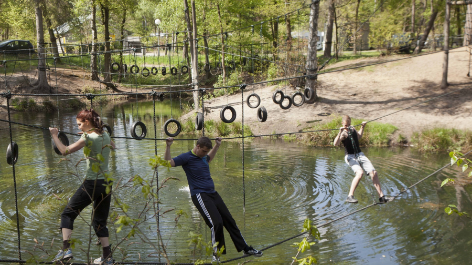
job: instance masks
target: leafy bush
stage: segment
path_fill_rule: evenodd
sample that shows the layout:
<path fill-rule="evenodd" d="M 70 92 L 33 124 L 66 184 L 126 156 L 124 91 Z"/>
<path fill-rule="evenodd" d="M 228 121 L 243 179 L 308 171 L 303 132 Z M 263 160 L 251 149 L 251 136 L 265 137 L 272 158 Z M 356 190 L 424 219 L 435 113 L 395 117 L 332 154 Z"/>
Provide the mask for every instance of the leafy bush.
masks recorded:
<path fill-rule="evenodd" d="M 439 128 L 433 128 L 435 129 L 425 130 L 418 133 L 414 133 L 411 142 L 421 151 L 447 151 L 468 149 L 472 148 L 472 131 L 466 130 L 451 129 Z"/>

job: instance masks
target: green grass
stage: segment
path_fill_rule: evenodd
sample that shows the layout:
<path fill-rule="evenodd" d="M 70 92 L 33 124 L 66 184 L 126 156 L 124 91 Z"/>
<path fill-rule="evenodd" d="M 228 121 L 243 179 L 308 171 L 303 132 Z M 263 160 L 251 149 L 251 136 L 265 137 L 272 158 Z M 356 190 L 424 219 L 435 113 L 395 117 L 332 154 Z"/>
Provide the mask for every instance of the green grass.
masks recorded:
<path fill-rule="evenodd" d="M 324 131 L 318 132 L 310 132 L 299 135 L 297 139 L 301 142 L 313 146 L 332 146 L 333 142 L 339 131 L 342 121 L 342 117 L 336 117 L 336 118 L 326 123 L 321 123 L 309 128 L 307 128 L 303 131 L 337 129 L 335 130 Z M 398 128 L 390 124 L 386 124 L 375 122 L 371 122 L 366 125 L 363 136 L 360 140 L 360 146 L 389 146 L 391 136 Z M 359 125 L 363 120 L 352 118 L 351 125 Z M 359 126 L 355 128 L 359 131 Z"/>
<path fill-rule="evenodd" d="M 468 130 L 449 129 L 441 128 L 433 128 L 435 129 L 425 130 L 421 132 L 414 133 L 411 140 L 412 144 L 418 148 L 418 150 L 425 152 L 428 151 L 445 151 L 460 150 L 458 151 L 470 150 L 472 147 L 472 131 Z"/>
<path fill-rule="evenodd" d="M 205 120 L 204 124 L 205 130 L 205 135 L 213 137 L 234 137 L 241 136 L 242 132 L 242 125 L 240 122 L 226 123 L 222 122 L 224 121 Z M 186 134 L 194 134 L 199 133 L 195 129 L 195 118 L 190 118 L 182 122 L 182 132 Z M 252 136 L 253 134 L 249 126 L 245 125 L 244 130 L 244 136 Z"/>

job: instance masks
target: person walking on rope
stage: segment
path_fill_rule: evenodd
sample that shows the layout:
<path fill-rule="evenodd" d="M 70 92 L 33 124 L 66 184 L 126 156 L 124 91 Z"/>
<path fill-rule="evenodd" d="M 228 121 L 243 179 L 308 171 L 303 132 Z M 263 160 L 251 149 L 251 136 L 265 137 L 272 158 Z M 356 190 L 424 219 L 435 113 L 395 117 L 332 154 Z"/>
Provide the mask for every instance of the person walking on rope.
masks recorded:
<path fill-rule="evenodd" d="M 166 143 L 165 159 L 169 161 L 172 167 L 182 166 L 186 174 L 190 190 L 192 201 L 200 213 L 211 230 L 212 245 L 214 245 L 213 253 L 213 261 L 219 261 L 216 252 L 224 247 L 222 254 L 226 254 L 226 247 L 224 238 L 223 227 L 227 230 L 238 252 L 243 251 L 245 255 L 253 255 L 258 257 L 262 256 L 262 252 L 255 249 L 247 244 L 224 202 L 216 190 L 212 179 L 210 173 L 209 163 L 213 160 L 220 146 L 222 139 L 216 137 L 214 149 L 211 140 L 207 137 L 200 137 L 197 142 L 195 147 L 191 151 L 181 154 L 177 157 L 171 158 L 170 147 L 173 142 L 173 138 L 167 138 Z"/>
<path fill-rule="evenodd" d="M 354 193 L 363 175 L 363 170 L 370 176 L 379 195 L 379 203 L 385 203 L 392 199 L 390 197 L 385 197 L 382 191 L 377 173 L 370 160 L 364 155 L 359 146 L 359 139 L 363 136 L 364 128 L 367 122 L 362 122 L 359 132 L 351 125 L 351 118 L 346 114 L 342 119 L 342 126 L 339 131 L 339 132 L 334 141 L 334 145 L 337 146 L 342 142 L 345 149 L 345 162 L 351 167 L 355 174 L 355 176 L 352 182 L 346 202 L 352 203 L 356 203 L 359 201 L 354 198 Z"/>
<path fill-rule="evenodd" d="M 109 243 L 109 233 L 107 227 L 107 222 L 110 206 L 111 198 L 111 194 L 106 192 L 106 187 L 103 185 L 108 183 L 106 179 L 108 176 L 108 164 L 111 148 L 115 149 L 115 145 L 106 131 L 104 132 L 100 116 L 92 109 L 88 110 L 83 110 L 78 113 L 76 120 L 78 127 L 83 133 L 78 141 L 68 146 L 64 146 L 58 137 L 58 128 L 49 128 L 51 135 L 56 146 L 63 156 L 76 152 L 85 147 L 91 153 L 84 155 L 87 157 L 85 179 L 81 185 L 70 199 L 66 207 L 61 215 L 61 225 L 63 240 L 63 246 L 52 262 L 59 262 L 73 258 L 70 240 L 74 222 L 82 210 L 93 202 L 93 219 L 92 224 L 96 234 L 99 239 L 103 249 L 102 257 L 94 260 L 94 264 L 114 264 Z M 99 167 L 95 167 L 98 163 Z"/>

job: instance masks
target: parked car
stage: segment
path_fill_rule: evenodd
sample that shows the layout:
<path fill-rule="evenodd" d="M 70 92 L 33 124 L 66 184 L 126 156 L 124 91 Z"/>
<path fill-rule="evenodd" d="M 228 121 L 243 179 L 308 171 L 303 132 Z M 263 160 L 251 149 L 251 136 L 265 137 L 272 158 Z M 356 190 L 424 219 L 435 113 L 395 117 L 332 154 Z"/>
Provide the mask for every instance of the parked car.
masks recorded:
<path fill-rule="evenodd" d="M 27 53 L 25 54 L 31 53 L 35 53 L 34 48 L 30 41 L 26 40 L 5 40 L 7 41 L 0 42 L 0 54 L 3 53 L 15 54 L 22 53 Z"/>

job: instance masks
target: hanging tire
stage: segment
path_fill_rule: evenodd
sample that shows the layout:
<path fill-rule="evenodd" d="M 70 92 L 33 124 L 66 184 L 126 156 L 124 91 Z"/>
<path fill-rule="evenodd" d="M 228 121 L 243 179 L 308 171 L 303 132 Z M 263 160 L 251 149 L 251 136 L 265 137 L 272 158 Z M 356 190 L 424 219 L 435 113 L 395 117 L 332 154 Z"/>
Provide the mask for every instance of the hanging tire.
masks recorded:
<path fill-rule="evenodd" d="M 282 101 L 281 101 L 279 105 L 280 105 L 281 108 L 285 110 L 290 108 L 292 105 L 292 98 L 288 96 L 284 96 Z M 284 105 L 285 100 L 288 100 L 288 105 L 284 106 L 283 103 Z"/>
<path fill-rule="evenodd" d="M 104 130 L 105 131 L 107 132 L 109 136 L 111 136 L 113 132 L 112 127 L 107 124 L 103 124 L 102 126 Z"/>
<path fill-rule="evenodd" d="M 145 125 L 145 124 L 140 121 L 138 121 L 134 123 L 131 129 L 131 135 L 134 139 L 139 140 L 141 140 L 145 138 L 147 133 L 147 129 Z M 141 127 L 141 131 L 142 131 L 140 136 L 137 135 L 136 132 L 137 127 Z"/>
<path fill-rule="evenodd" d="M 171 118 L 172 119 L 167 120 L 164 125 L 164 130 L 166 135 L 170 137 L 175 137 L 179 135 L 181 131 L 181 126 L 180 122 L 176 120 Z M 173 126 L 175 124 L 176 128 L 177 127 L 174 133 L 171 133 L 169 130 L 169 126 Z"/>
<path fill-rule="evenodd" d="M 6 154 L 7 158 L 7 163 L 10 165 L 15 165 L 18 159 L 18 153 L 19 153 L 18 149 L 19 149 L 17 144 L 13 141 L 8 145 Z"/>
<path fill-rule="evenodd" d="M 164 77 L 167 73 L 166 70 L 166 67 L 162 67 L 161 72 Z"/>
<path fill-rule="evenodd" d="M 197 130 L 201 130 L 203 129 L 204 121 L 204 117 L 203 113 L 198 112 L 196 118 L 195 125 L 195 129 Z"/>
<path fill-rule="evenodd" d="M 246 100 L 247 105 L 251 108 L 256 108 L 260 105 L 261 101 L 260 97 L 255 93 L 253 93 L 249 95 Z M 257 101 L 257 103 L 255 104 L 251 104 L 250 99 L 252 98 L 250 97 L 255 97 Z"/>
<path fill-rule="evenodd" d="M 158 73 L 158 69 L 156 67 L 152 67 L 151 70 L 151 74 L 156 75 Z"/>
<path fill-rule="evenodd" d="M 141 72 L 144 77 L 148 77 L 150 74 L 149 68 L 148 70 L 145 66 L 142 70 L 142 72 Z"/>
<path fill-rule="evenodd" d="M 265 122 L 267 119 L 267 112 L 265 108 L 265 107 L 261 106 L 263 107 L 258 108 L 257 115 L 259 121 L 261 122 Z"/>
<path fill-rule="evenodd" d="M 131 73 L 135 73 L 133 74 L 139 73 L 139 67 L 137 65 L 133 65 L 132 67 L 131 65 L 130 72 Z"/>
<path fill-rule="evenodd" d="M 311 104 L 315 103 L 316 99 L 314 90 L 312 88 L 308 87 L 309 88 L 305 88 L 304 94 L 305 98 L 305 103 L 307 104 Z"/>
<path fill-rule="evenodd" d="M 124 73 L 127 73 L 128 68 L 127 65 L 128 64 L 123 64 L 122 67 Z"/>
<path fill-rule="evenodd" d="M 187 74 L 189 70 L 188 66 L 182 66 L 181 69 L 181 74 Z"/>
<path fill-rule="evenodd" d="M 178 71 L 179 70 L 175 67 L 172 67 L 170 70 L 171 74 L 173 75 L 177 75 Z"/>
<path fill-rule="evenodd" d="M 69 144 L 69 141 L 67 135 L 65 133 L 61 132 L 58 133 L 58 137 L 60 141 L 60 142 L 66 146 L 70 145 Z M 54 151 L 59 155 L 63 155 L 62 154 L 57 147 L 54 141 L 52 141 Z"/>
<path fill-rule="evenodd" d="M 206 72 L 210 72 L 211 68 L 211 65 L 207 63 L 204 65 L 204 71 Z"/>
<path fill-rule="evenodd" d="M 298 107 L 302 106 L 305 102 L 305 98 L 304 94 L 298 91 L 294 93 L 291 98 L 292 100 L 293 105 L 297 107 Z M 297 103 L 295 98 L 297 97 L 297 96 L 301 98 L 300 102 L 298 103 Z"/>
<path fill-rule="evenodd" d="M 116 72 L 119 71 L 120 67 L 119 63 L 116 62 L 112 63 L 111 67 L 112 71 L 112 72 Z M 116 69 L 115 67 L 116 65 Z"/>
<path fill-rule="evenodd" d="M 164 99 L 164 93 L 161 92 L 157 94 L 159 95 L 157 96 L 159 101 L 163 101 Z"/>
<path fill-rule="evenodd" d="M 220 117 L 223 122 L 228 123 L 233 123 L 236 118 L 236 111 L 233 107 L 228 105 L 221 109 L 220 113 Z M 232 116 L 231 117 L 230 119 L 226 119 L 225 115 L 224 114 L 227 110 L 231 111 Z"/>
<path fill-rule="evenodd" d="M 283 94 L 282 90 L 279 90 L 275 91 L 272 97 L 274 103 L 276 104 L 280 104 L 284 99 L 284 92 Z M 280 99 L 278 101 L 277 99 L 277 95 L 280 95 Z"/>

